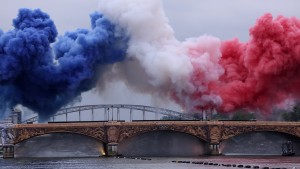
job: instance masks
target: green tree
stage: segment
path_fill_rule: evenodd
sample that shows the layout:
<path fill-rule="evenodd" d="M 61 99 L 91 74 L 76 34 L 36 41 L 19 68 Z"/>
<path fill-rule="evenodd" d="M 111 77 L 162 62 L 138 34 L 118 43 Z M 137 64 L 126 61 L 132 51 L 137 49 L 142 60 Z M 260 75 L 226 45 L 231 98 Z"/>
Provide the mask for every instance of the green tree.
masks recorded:
<path fill-rule="evenodd" d="M 231 119 L 231 120 L 235 120 L 239 121 L 240 119 L 240 121 L 247 120 L 253 120 L 257 118 L 255 117 L 254 113 L 250 113 L 250 112 L 244 110 L 240 110 L 236 112 L 235 112 Z"/>
<path fill-rule="evenodd" d="M 219 114 L 214 114 L 213 117 L 214 120 L 229 120 L 230 119 L 228 115 L 224 113 L 217 113 Z"/>
<path fill-rule="evenodd" d="M 292 111 L 283 113 L 282 115 L 282 119 L 285 121 L 300 121 L 300 104 L 298 103 L 299 104 L 295 105 Z"/>
<path fill-rule="evenodd" d="M 163 118 L 162 116 L 160 120 L 181 120 L 183 119 L 179 116 L 163 116 Z"/>

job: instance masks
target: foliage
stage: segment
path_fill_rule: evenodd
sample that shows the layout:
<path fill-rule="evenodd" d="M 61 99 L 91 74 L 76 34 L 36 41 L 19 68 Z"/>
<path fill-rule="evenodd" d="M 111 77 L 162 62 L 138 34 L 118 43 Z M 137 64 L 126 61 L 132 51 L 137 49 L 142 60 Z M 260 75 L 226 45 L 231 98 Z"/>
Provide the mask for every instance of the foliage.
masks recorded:
<path fill-rule="evenodd" d="M 213 117 L 214 120 L 229 120 L 230 119 L 228 115 L 223 113 L 217 113 L 219 114 L 214 114 Z"/>
<path fill-rule="evenodd" d="M 292 111 L 283 113 L 282 115 L 282 119 L 285 121 L 300 121 L 300 104 L 297 104 L 293 109 Z"/>
<path fill-rule="evenodd" d="M 235 120 L 239 121 L 240 119 L 240 121 L 247 120 L 253 120 L 257 118 L 255 117 L 254 113 L 250 113 L 250 112 L 244 110 L 240 110 L 236 112 L 235 112 L 231 119 L 231 120 Z"/>
<path fill-rule="evenodd" d="M 183 119 L 179 116 L 164 116 L 159 120 L 181 120 Z"/>

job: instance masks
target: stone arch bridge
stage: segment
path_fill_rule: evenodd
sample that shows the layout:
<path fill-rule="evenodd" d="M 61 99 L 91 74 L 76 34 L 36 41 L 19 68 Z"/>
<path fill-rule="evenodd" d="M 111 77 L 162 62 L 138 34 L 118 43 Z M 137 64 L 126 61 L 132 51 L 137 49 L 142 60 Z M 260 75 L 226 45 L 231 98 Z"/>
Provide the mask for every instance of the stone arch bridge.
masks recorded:
<path fill-rule="evenodd" d="M 74 133 L 84 135 L 95 139 L 102 142 L 106 145 L 106 155 L 112 156 L 117 155 L 117 147 L 119 143 L 126 139 L 145 133 L 155 131 L 172 131 L 184 133 L 194 136 L 208 143 L 210 147 L 212 155 L 219 154 L 219 144 L 223 141 L 237 135 L 252 132 L 264 131 L 286 133 L 300 138 L 300 122 L 281 122 L 247 121 L 147 121 L 125 122 L 110 121 L 108 122 L 96 122 L 74 123 L 60 123 L 38 124 L 17 124 L 8 129 L 8 131 L 11 135 L 9 142 L 10 142 L 10 146 L 4 148 L 4 157 L 13 157 L 13 146 L 25 140 L 38 136 L 53 133 Z"/>

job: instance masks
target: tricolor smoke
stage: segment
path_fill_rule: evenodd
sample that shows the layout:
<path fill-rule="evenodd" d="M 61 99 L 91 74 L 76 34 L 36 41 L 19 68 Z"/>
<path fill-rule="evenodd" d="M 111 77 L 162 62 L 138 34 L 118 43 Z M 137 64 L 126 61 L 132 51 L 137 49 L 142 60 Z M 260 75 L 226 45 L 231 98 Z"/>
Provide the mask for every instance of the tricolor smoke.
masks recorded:
<path fill-rule="evenodd" d="M 118 0 L 107 1 L 102 0 L 99 5 L 100 11 L 114 23 L 122 27 L 126 28 L 128 36 L 130 37 L 127 53 L 129 58 L 133 58 L 144 70 L 146 79 L 151 87 L 144 85 L 146 83 L 137 82 L 138 78 L 131 81 L 132 74 L 123 76 L 129 81 L 130 86 L 161 95 L 165 95 L 174 99 L 180 104 L 188 110 L 216 109 L 220 112 L 231 112 L 238 109 L 245 108 L 265 113 L 271 112 L 272 108 L 276 108 L 283 105 L 285 101 L 297 100 L 299 97 L 298 83 L 300 82 L 299 74 L 300 66 L 300 23 L 298 19 L 294 18 L 285 18 L 281 16 L 274 20 L 269 13 L 259 18 L 255 26 L 250 29 L 250 40 L 246 43 L 242 43 L 237 40 L 226 41 L 222 42 L 217 38 L 208 36 L 203 36 L 196 38 L 191 38 L 181 43 L 175 39 L 172 28 L 168 25 L 168 21 L 164 14 L 160 1 Z M 121 70 L 122 74 L 127 70 Z M 137 84 L 143 84 L 143 86 L 137 86 Z"/>
<path fill-rule="evenodd" d="M 191 38 L 181 42 L 176 39 L 162 8 L 161 0 L 100 0 L 99 10 L 104 16 L 97 14 L 92 14 L 92 30 L 78 30 L 74 32 L 67 33 L 55 42 L 56 34 L 55 26 L 48 16 L 40 11 L 20 10 L 18 18 L 14 20 L 15 29 L 6 33 L 0 33 L 0 103 L 2 108 L 19 104 L 26 106 L 36 111 L 45 118 L 84 92 L 96 86 L 102 88 L 108 78 L 114 78 L 124 80 L 128 86 L 137 91 L 150 93 L 161 98 L 171 98 L 189 111 L 215 108 L 220 112 L 231 112 L 238 109 L 245 108 L 259 112 L 267 113 L 280 106 L 287 101 L 297 101 L 300 97 L 300 67 L 300 21 L 296 18 L 285 18 L 281 16 L 275 19 L 269 14 L 262 16 L 250 30 L 250 42 L 242 43 L 237 40 L 222 41 L 217 38 L 209 36 Z"/>

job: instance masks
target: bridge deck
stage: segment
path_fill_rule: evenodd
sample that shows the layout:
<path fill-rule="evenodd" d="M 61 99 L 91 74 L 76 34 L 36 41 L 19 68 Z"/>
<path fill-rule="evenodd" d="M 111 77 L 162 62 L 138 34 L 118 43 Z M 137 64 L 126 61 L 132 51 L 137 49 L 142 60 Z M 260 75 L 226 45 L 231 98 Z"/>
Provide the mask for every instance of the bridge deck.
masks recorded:
<path fill-rule="evenodd" d="M 48 127 L 77 126 L 82 126 L 80 127 L 89 126 L 133 126 L 137 125 L 141 126 L 146 125 L 178 125 L 182 126 L 187 125 L 197 125 L 201 126 L 206 125 L 229 126 L 300 126 L 300 122 L 288 122 L 266 121 L 142 121 L 124 122 L 110 121 L 108 122 L 104 121 L 102 122 L 70 122 L 65 123 L 63 122 L 55 123 L 51 123 L 23 124 L 18 124 L 14 125 L 14 128 L 31 128 Z"/>

